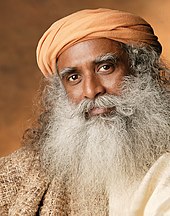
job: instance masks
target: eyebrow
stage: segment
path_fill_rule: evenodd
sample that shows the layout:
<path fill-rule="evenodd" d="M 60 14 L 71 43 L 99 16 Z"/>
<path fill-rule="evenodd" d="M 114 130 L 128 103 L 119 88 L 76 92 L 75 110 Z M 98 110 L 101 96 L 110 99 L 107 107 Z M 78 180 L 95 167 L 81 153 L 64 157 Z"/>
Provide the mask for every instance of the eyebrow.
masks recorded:
<path fill-rule="evenodd" d="M 92 62 L 95 64 L 100 64 L 104 62 L 109 61 L 115 64 L 116 64 L 119 59 L 118 55 L 111 53 L 106 53 L 106 54 L 99 56 Z M 62 80 L 64 77 L 69 75 L 70 74 L 74 73 L 76 71 L 76 67 L 67 67 L 65 68 L 59 72 L 59 75 Z"/>
<path fill-rule="evenodd" d="M 65 76 L 66 76 L 70 74 L 71 74 L 76 71 L 76 67 L 67 67 L 62 70 L 61 71 L 60 73 L 59 71 L 59 75 L 62 80 Z"/>
<path fill-rule="evenodd" d="M 118 55 L 115 53 L 107 53 L 103 55 L 97 57 L 94 62 L 95 64 L 99 64 L 103 62 L 110 61 L 111 61 L 111 62 L 116 64 L 119 59 Z"/>

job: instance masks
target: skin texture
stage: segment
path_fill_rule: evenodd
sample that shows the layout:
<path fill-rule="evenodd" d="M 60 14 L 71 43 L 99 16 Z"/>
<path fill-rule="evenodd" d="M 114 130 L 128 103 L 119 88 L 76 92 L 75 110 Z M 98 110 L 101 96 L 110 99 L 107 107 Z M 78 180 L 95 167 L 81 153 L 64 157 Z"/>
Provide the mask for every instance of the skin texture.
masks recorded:
<path fill-rule="evenodd" d="M 59 56 L 57 64 L 58 71 L 67 94 L 70 101 L 77 104 L 79 103 L 84 99 L 94 99 L 98 96 L 106 93 L 114 95 L 121 95 L 120 89 L 123 77 L 129 73 L 129 67 L 127 55 L 118 42 L 112 40 L 101 38 L 103 39 L 95 39 L 82 42 L 76 44 L 66 50 Z M 96 61 L 101 59 L 100 57 L 108 54 L 112 54 L 116 60 L 112 60 Z M 105 112 L 100 110 L 99 112 Z"/>

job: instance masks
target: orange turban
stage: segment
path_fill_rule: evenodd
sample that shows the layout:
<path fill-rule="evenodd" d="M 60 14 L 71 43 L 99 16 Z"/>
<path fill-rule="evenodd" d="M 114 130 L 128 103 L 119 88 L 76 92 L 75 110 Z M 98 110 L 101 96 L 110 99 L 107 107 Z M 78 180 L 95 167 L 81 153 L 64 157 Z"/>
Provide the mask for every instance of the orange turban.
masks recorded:
<path fill-rule="evenodd" d="M 75 44 L 79 42 L 91 39 L 100 38 L 106 38 L 129 44 L 151 46 L 153 46 L 160 55 L 162 48 L 151 26 L 144 20 L 140 17 L 129 13 L 115 10 L 107 9 L 93 9 L 91 10 L 85 10 L 79 11 L 61 19 L 55 22 L 44 34 L 40 40 L 38 44 L 37 51 L 37 59 L 38 65 L 43 74 L 47 77 L 52 74 L 56 72 L 56 63 L 57 59 L 62 52 L 66 49 Z"/>

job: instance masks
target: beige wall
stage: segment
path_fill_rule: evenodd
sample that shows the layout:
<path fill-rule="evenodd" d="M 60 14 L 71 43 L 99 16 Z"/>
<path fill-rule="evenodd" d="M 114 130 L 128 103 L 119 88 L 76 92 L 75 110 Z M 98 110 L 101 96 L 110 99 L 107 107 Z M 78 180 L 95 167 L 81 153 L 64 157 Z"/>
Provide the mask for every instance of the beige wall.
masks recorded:
<path fill-rule="evenodd" d="M 88 0 L 84 1 L 72 0 L 48 0 L 7 0 L 3 1 L 0 1 L 0 36 L 1 40 L 0 47 L 0 151 L 1 155 L 10 153 L 19 147 L 22 134 L 28 125 L 32 114 L 32 106 L 33 98 L 39 85 L 39 82 L 42 76 L 36 65 L 35 54 L 35 50 L 38 40 L 42 34 L 48 27 L 52 23 L 59 18 L 80 9 L 89 8 L 94 8 L 103 7 L 128 11 L 140 15 L 150 22 L 159 38 L 163 46 L 163 55 L 170 61 L 170 8 L 170 1 L 168 0 L 118 0 Z"/>

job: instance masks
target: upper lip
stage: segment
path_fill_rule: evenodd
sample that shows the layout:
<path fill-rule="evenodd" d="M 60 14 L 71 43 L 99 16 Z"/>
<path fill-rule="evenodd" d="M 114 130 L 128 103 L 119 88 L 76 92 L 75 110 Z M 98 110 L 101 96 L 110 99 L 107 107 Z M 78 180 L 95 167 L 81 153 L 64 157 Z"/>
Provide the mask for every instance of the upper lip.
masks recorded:
<path fill-rule="evenodd" d="M 110 112 L 116 108 L 114 107 L 110 108 L 100 107 L 92 107 L 94 108 L 90 109 L 89 114 L 89 116 L 93 116 L 102 114 L 106 114 Z"/>

